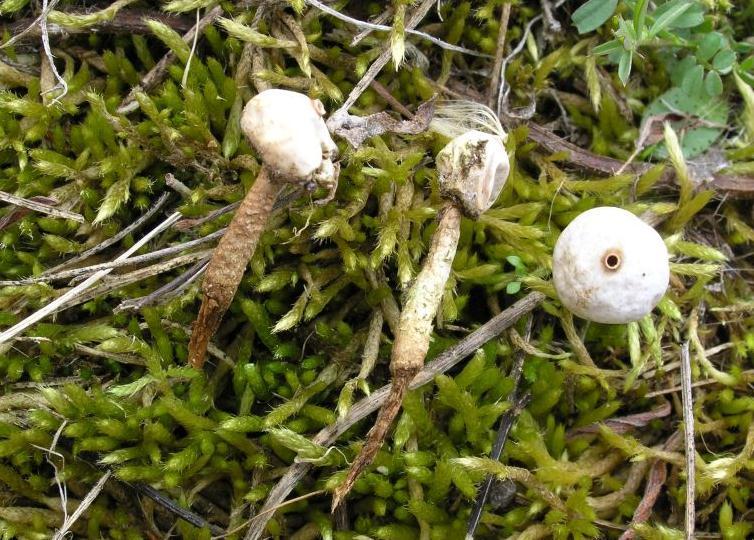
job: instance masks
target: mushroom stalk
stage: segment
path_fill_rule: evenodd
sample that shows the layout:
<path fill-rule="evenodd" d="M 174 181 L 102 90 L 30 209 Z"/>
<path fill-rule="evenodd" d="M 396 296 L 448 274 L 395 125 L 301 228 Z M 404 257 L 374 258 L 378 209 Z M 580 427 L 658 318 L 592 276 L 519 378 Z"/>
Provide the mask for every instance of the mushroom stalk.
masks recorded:
<path fill-rule="evenodd" d="M 222 317 L 229 307 L 242 278 L 248 262 L 255 250 L 282 185 L 274 180 L 267 168 L 263 166 L 254 183 L 237 210 L 225 234 L 214 251 L 205 273 L 202 287 L 203 295 L 202 304 L 194 326 L 189 345 L 188 361 L 193 367 L 201 368 L 205 360 L 209 341 L 219 327 Z"/>
<path fill-rule="evenodd" d="M 336 489 L 333 499 L 333 508 L 337 507 L 352 487 L 361 471 L 371 463 L 380 448 L 393 421 L 398 413 L 411 381 L 424 365 L 433 327 L 432 323 L 440 304 L 459 240 L 461 212 L 455 204 L 447 202 L 440 212 L 438 225 L 423 266 L 408 294 L 400 319 L 391 355 L 390 367 L 392 378 L 392 383 L 390 391 L 364 446 L 351 467 L 346 481 Z"/>
<path fill-rule="evenodd" d="M 248 261 L 255 251 L 278 194 L 285 183 L 303 184 L 311 188 L 319 184 L 329 187 L 331 199 L 337 182 L 339 165 L 333 161 L 337 154 L 337 148 L 331 138 L 322 118 L 325 112 L 322 103 L 299 93 L 284 90 L 272 89 L 259 93 L 245 105 L 241 121 L 241 128 L 262 159 L 263 165 L 253 186 L 247 194 L 215 251 L 203 279 L 203 299 L 199 314 L 192 330 L 188 358 L 191 365 L 199 369 L 203 366 L 209 341 L 218 329 L 223 315 L 230 305 L 241 280 Z"/>
<path fill-rule="evenodd" d="M 508 176 L 509 164 L 502 137 L 471 130 L 453 139 L 437 156 L 440 191 L 446 202 L 438 215 L 438 226 L 432 238 L 432 242 L 423 266 L 407 295 L 405 304 L 400 317 L 391 355 L 392 387 L 362 450 L 352 464 L 344 483 L 335 490 L 332 507 L 336 508 L 349 492 L 359 475 L 373 460 L 384 441 L 388 431 L 400 408 L 411 381 L 421 369 L 428 350 L 433 327 L 432 322 L 438 310 L 451 270 L 459 239 L 462 213 L 475 219 L 488 209 L 497 198 Z"/>

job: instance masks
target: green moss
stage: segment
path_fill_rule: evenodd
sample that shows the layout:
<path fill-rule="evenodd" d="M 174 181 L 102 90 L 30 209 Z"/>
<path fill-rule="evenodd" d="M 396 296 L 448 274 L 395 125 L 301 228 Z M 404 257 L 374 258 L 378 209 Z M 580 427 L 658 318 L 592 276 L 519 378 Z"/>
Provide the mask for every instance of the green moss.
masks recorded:
<path fill-rule="evenodd" d="M 477 222 L 465 221 L 430 358 L 530 290 L 544 291 L 550 299 L 537 311 L 522 383 L 531 396 L 499 464 L 463 460 L 488 456 L 512 386 L 509 374 L 516 341 L 504 337 L 486 345 L 461 366 L 409 395 L 395 430 L 349 501 L 349 529 L 335 531 L 327 497 L 317 495 L 282 508 L 268 525 L 269 534 L 285 537 L 418 538 L 424 522 L 431 538 L 462 538 L 477 483 L 485 473 L 518 474 L 519 496 L 509 507 L 486 509 L 477 537 L 492 538 L 520 533 L 558 538 L 614 537 L 604 523 L 628 524 L 642 494 L 641 484 L 597 517 L 589 501 L 621 491 L 634 459 L 664 459 L 670 467 L 665 489 L 672 504 L 684 504 L 683 453 L 658 450 L 682 420 L 679 407 L 628 432 L 595 424 L 657 408 L 656 392 L 677 386 L 678 344 L 692 339 L 698 440 L 697 505 L 708 517 L 697 528 L 731 539 L 751 534 L 744 519 L 753 495 L 746 471 L 754 449 L 748 384 L 754 348 L 751 279 L 751 203 L 696 188 L 682 173 L 680 187 L 666 184 L 665 171 L 689 164 L 660 162 L 643 174 L 597 177 L 574 167 L 567 152 L 550 153 L 528 140 L 525 126 L 509 131 L 512 176 L 496 205 Z M 311 443 L 311 434 L 333 422 L 367 392 L 387 383 L 392 333 L 387 323 L 380 334 L 376 366 L 366 381 L 347 385 L 358 372 L 373 310 L 383 302 L 398 301 L 420 267 L 439 204 L 433 158 L 443 141 L 431 134 L 412 136 L 385 134 L 354 150 L 339 140 L 342 162 L 337 198 L 323 207 L 311 203 L 323 193 L 303 195 L 274 214 L 215 342 L 221 353 L 203 373 L 185 367 L 188 330 L 198 308 L 198 281 L 187 285 L 168 302 L 132 312 L 113 313 L 124 299 L 148 295 L 185 271 L 180 267 L 113 288 L 34 327 L 0 354 L 0 529 L 6 537 L 47 538 L 63 518 L 50 458 L 78 501 L 107 467 L 117 476 L 80 521 L 77 536 L 136 539 L 151 527 L 120 481 L 148 483 L 219 526 L 244 523 L 247 503 L 260 506 L 286 466 L 300 460 L 313 465 L 295 495 L 333 488 L 358 450 L 372 418 L 351 427 L 332 448 Z M 263 60 L 259 79 L 301 86 L 333 111 L 391 37 L 375 31 L 352 47 L 354 27 L 295 1 L 306 48 L 273 15 L 253 29 L 254 12 L 223 3 L 224 18 L 204 31 L 194 52 L 169 25 L 152 22 L 146 35 L 69 37 L 57 63 L 70 89 L 57 105 L 45 105 L 39 76 L 0 71 L 0 135 L 0 189 L 26 198 L 47 197 L 85 217 L 84 225 L 35 212 L 10 219 L 17 208 L 2 208 L 0 276 L 8 281 L 39 274 L 114 236 L 137 219 L 166 191 L 165 173 L 172 173 L 192 192 L 180 202 L 174 195 L 164 208 L 197 219 L 240 199 L 256 177 L 260 164 L 237 126 L 241 108 L 257 86 L 240 65 L 245 45 Z M 616 85 L 617 66 L 588 55 L 591 46 L 609 38 L 608 27 L 586 40 L 574 34 L 561 10 L 554 11 L 564 28 L 555 43 L 532 38 L 506 68 L 510 106 L 525 106 L 536 91 L 539 124 L 554 122 L 580 146 L 624 161 L 634 150 L 641 116 L 676 83 L 664 55 L 680 52 L 666 43 L 634 65 L 631 86 Z M 673 285 L 653 315 L 625 328 L 565 320 L 549 280 L 552 248 L 559 232 L 580 212 L 599 205 L 618 205 L 657 221 L 673 256 Z M 407 47 L 403 64 L 388 66 L 378 79 L 396 99 L 411 108 L 446 86 L 456 92 L 486 93 L 491 59 L 447 51 L 397 30 L 392 34 L 393 54 Z M 425 20 L 427 31 L 449 42 L 492 55 L 496 49 L 500 1 L 446 2 Z M 735 81 L 727 75 L 719 100 L 751 111 L 745 28 L 752 15 L 709 8 L 708 21 L 740 48 Z M 0 322 L 6 327 L 50 301 L 68 282 L 0 287 Z M 718 140 L 730 174 L 749 174 L 752 154 L 750 114 L 729 126 L 742 137 Z M 127 93 L 168 49 L 178 56 L 164 83 L 136 94 L 136 111 L 117 112 Z M 228 224 L 229 214 L 191 228 L 170 228 L 140 254 L 210 234 Z M 674 537 L 671 507 L 660 503 L 637 533 L 644 538 Z M 540 7 L 539 2 L 514 2 L 508 27 L 509 52 Z M 161 218 L 157 218 L 76 266 L 111 261 Z M 350 112 L 364 114 L 391 109 L 378 89 L 370 88 Z M 3 1 L 0 11 L 17 18 L 31 15 L 25 1 Z M 64 23 L 90 26 L 111 13 L 106 9 Z M 180 521 L 180 535 L 202 539 L 212 533 Z M 193 15 L 200 2 L 171 2 L 167 7 Z M 173 522 L 157 511 L 153 523 L 164 533 Z M 19 45 L 7 56 L 40 59 Z M 106 278 L 116 280 L 137 268 L 125 266 Z M 35 508 L 24 516 L 7 511 L 23 505 Z M 415 6 L 396 1 L 409 18 Z M 367 9 L 376 16 L 385 7 L 375 2 Z M 361 17 L 354 3 L 339 8 Z M 207 500 L 224 510 L 211 513 Z M 585 365 L 584 350 L 597 366 Z"/>

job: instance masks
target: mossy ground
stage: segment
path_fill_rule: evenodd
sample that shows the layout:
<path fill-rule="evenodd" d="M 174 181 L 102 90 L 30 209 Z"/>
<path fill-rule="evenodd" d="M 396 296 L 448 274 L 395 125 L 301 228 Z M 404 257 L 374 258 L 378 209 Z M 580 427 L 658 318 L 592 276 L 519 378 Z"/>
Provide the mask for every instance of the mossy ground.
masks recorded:
<path fill-rule="evenodd" d="M 119 267 L 78 304 L 42 321 L 2 348 L 0 370 L 0 537 L 47 538 L 63 523 L 63 492 L 71 513 L 106 470 L 115 476 L 71 530 L 75 537 L 112 538 L 210 537 L 214 533 L 182 521 L 130 486 L 147 483 L 235 538 L 293 460 L 313 460 L 316 466 L 291 496 L 315 495 L 282 507 L 267 525 L 270 536 L 284 538 L 462 539 L 478 482 L 486 471 L 516 480 L 519 492 L 505 505 L 485 512 L 477 538 L 617 538 L 630 523 L 654 468 L 666 470 L 662 491 L 639 535 L 646 538 L 676 538 L 683 527 L 686 475 L 683 444 L 671 444 L 682 420 L 678 362 L 682 343 L 690 342 L 697 451 L 697 537 L 746 539 L 752 528 L 754 301 L 752 294 L 752 204 L 738 193 L 696 185 L 679 153 L 645 172 L 603 177 L 574 165 L 565 151 L 553 154 L 528 139 L 524 124 L 509 129 L 512 174 L 497 204 L 477 222 L 464 219 L 452 277 L 446 288 L 430 358 L 530 290 L 544 291 L 548 298 L 535 313 L 529 345 L 514 333 L 489 343 L 454 370 L 409 395 L 398 423 L 370 471 L 358 481 L 340 522 L 330 515 L 328 494 L 342 477 L 373 419 L 359 422 L 329 450 L 309 443 L 306 437 L 336 420 L 356 400 L 388 382 L 391 340 L 389 298 L 397 302 L 419 268 L 440 206 L 433 158 L 445 141 L 435 134 L 381 135 L 354 150 L 341 140 L 342 167 L 336 199 L 323 207 L 312 203 L 326 193 L 304 194 L 274 214 L 215 342 L 211 364 L 200 372 L 185 366 L 189 331 L 199 306 L 199 280 L 141 310 L 117 309 L 122 302 L 150 294 L 208 256 L 212 241 L 138 265 Z M 387 43 L 403 63 L 389 63 L 376 79 L 397 102 L 411 108 L 435 95 L 485 101 L 493 59 L 449 51 L 399 30 L 418 3 L 337 2 L 331 6 L 363 20 L 389 9 L 398 31 L 371 33 L 352 46 L 357 29 L 299 1 L 264 3 L 263 13 L 222 1 L 223 18 L 206 27 L 193 50 L 170 25 L 188 27 L 216 1 L 80 3 L 63 0 L 48 17 L 57 68 L 68 87 L 62 97 L 36 33 L 0 53 L 0 190 L 78 213 L 84 223 L 6 206 L 2 211 L 0 274 L 5 281 L 35 276 L 105 241 L 140 218 L 165 192 L 172 195 L 151 220 L 75 267 L 111 261 L 173 211 L 195 220 L 241 199 L 260 166 L 238 126 L 241 105 L 265 85 L 302 90 L 335 110 Z M 681 85 L 672 67 L 703 35 L 685 35 L 691 46 L 652 41 L 635 57 L 627 87 L 619 81 L 626 71 L 590 50 L 612 38 L 613 22 L 580 36 L 568 17 L 582 2 L 568 2 L 552 12 L 564 30 L 544 34 L 540 22 L 507 67 L 511 107 L 538 106 L 533 120 L 591 152 L 625 161 L 633 153 L 646 107 Z M 573 319 L 560 307 L 549 279 L 552 248 L 560 230 L 578 213 L 598 205 L 617 205 L 644 216 L 659 229 L 673 255 L 671 287 L 656 311 L 637 324 L 605 326 Z M 703 73 L 722 72 L 719 99 L 731 113 L 706 127 L 720 132 L 682 141 L 707 146 L 705 155 L 744 182 L 754 168 L 754 91 L 747 85 L 754 7 L 709 0 L 697 3 L 708 29 L 724 35 L 737 57 L 732 71 L 703 65 Z M 422 31 L 493 57 L 497 48 L 501 1 L 444 1 L 418 25 Z M 5 328 L 47 304 L 69 286 L 70 278 L 0 287 L 0 321 Z M 513 385 L 508 376 L 515 350 L 528 352 L 522 384 L 532 398 L 513 428 L 501 464 L 486 460 Z M 229 223 L 230 213 L 170 228 L 138 252 L 144 254 L 205 237 Z M 87 32 L 113 17 L 163 8 L 184 14 L 122 34 L 115 31 Z M 116 112 L 127 95 L 170 49 L 177 56 L 160 85 L 135 95 L 135 111 Z M 508 26 L 507 53 L 523 39 L 527 23 L 542 10 L 539 1 L 515 1 Z M 6 23 L 40 14 L 38 2 L 3 0 L 0 5 Z M 362 115 L 392 108 L 372 86 L 350 111 Z M 683 101 L 672 108 L 695 118 L 706 114 Z M 375 370 L 358 379 L 364 356 L 376 358 Z M 183 194 L 165 185 L 170 172 L 189 189 Z M 619 3 L 618 11 L 629 19 L 633 2 Z M 60 25 L 86 31 L 60 37 Z M 630 423 L 619 418 L 654 411 Z"/>

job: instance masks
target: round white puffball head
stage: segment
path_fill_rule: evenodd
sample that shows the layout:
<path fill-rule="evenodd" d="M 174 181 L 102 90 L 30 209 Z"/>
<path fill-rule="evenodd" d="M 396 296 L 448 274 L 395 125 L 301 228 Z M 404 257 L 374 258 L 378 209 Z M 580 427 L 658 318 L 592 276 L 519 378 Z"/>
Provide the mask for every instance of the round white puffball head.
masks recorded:
<path fill-rule="evenodd" d="M 272 173 L 281 178 L 309 180 L 325 171 L 332 169 L 332 159 L 337 155 L 337 148 L 330 135 L 323 119 L 326 110 L 319 100 L 314 100 L 301 93 L 278 89 L 268 89 L 254 96 L 245 106 L 241 119 L 241 128 L 259 154 L 265 165 Z"/>
<path fill-rule="evenodd" d="M 553 278 L 555 287 L 563 305 L 578 316 L 591 321 L 609 324 L 620 324 L 639 320 L 653 309 L 664 295 L 669 283 L 669 259 L 667 249 L 660 235 L 650 226 L 628 211 L 614 207 L 598 207 L 580 214 L 562 232 L 555 245 L 553 259 Z"/>

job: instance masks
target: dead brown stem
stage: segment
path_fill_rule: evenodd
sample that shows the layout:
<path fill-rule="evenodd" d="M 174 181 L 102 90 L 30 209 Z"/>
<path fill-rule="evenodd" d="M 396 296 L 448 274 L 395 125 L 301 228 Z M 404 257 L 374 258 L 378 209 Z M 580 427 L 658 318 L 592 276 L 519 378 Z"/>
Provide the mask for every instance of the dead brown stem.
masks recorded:
<path fill-rule="evenodd" d="M 456 250 L 460 234 L 461 210 L 453 203 L 448 203 L 440 212 L 438 225 L 423 267 L 410 290 L 401 316 L 391 355 L 392 386 L 389 394 L 367 439 L 365 445 L 351 467 L 346 480 L 334 493 L 332 506 L 333 510 L 343 501 L 361 472 L 370 464 L 384 441 L 390 427 L 400 408 L 411 381 L 422 368 L 429 346 L 433 320 L 440 304 Z"/>
<path fill-rule="evenodd" d="M 585 150 L 553 133 L 547 129 L 532 122 L 526 122 L 529 132 L 527 137 L 537 143 L 552 153 L 565 152 L 569 163 L 579 168 L 605 174 L 614 175 L 621 171 L 627 174 L 641 175 L 652 169 L 654 165 L 650 163 L 638 163 L 626 164 L 622 161 L 610 157 L 598 155 Z M 705 183 L 710 187 L 736 197 L 751 197 L 754 193 L 754 178 L 750 176 L 729 175 L 720 173 L 705 179 Z M 673 170 L 666 170 L 660 180 L 660 184 L 671 184 L 674 180 L 675 174 Z"/>
<path fill-rule="evenodd" d="M 350 467 L 347 478 L 334 492 L 331 511 L 334 513 L 350 491 L 361 472 L 370 465 L 383 443 L 391 426 L 401 407 L 403 399 L 408 391 L 409 383 L 419 370 L 413 371 L 402 371 L 400 376 L 394 375 L 389 393 L 385 402 L 379 412 L 374 425 L 368 434 L 366 443 Z"/>
<path fill-rule="evenodd" d="M 71 35 L 96 33 L 101 34 L 147 34 L 152 33 L 146 21 L 152 19 L 163 23 L 179 32 L 185 32 L 189 30 L 193 23 L 190 18 L 166 14 L 160 11 L 135 9 L 122 9 L 110 20 L 103 20 L 92 26 L 80 27 L 66 27 L 58 24 L 48 26 L 48 33 L 51 38 L 56 37 L 65 38 Z M 1 31 L 7 31 L 9 36 L 14 36 L 29 28 L 18 42 L 38 40 L 41 35 L 41 30 L 38 24 L 34 24 L 35 18 L 24 18 L 13 22 L 3 27 Z M 86 12 L 73 12 L 66 12 L 67 15 L 86 15 Z"/>
<path fill-rule="evenodd" d="M 243 275 L 248 262 L 254 252 L 280 189 L 280 184 L 271 178 L 266 168 L 262 167 L 256 180 L 236 212 L 226 232 L 215 250 L 205 273 L 202 287 L 203 295 L 202 305 L 193 328 L 189 346 L 189 363 L 196 368 L 201 368 L 204 362 L 209 341 L 218 329 L 223 315 L 230 305 Z"/>
<path fill-rule="evenodd" d="M 667 401 L 663 401 L 659 406 L 646 412 L 619 417 L 610 418 L 601 422 L 597 422 L 570 430 L 565 436 L 569 440 L 580 435 L 591 433 L 599 433 L 601 425 L 605 425 L 615 432 L 620 434 L 624 434 L 636 429 L 647 426 L 653 420 L 669 416 L 672 410 L 671 404 Z"/>
<path fill-rule="evenodd" d="M 642 500 L 636 508 L 631 523 L 632 525 L 645 522 L 651 517 L 652 510 L 661 492 L 667 477 L 667 465 L 665 461 L 661 460 L 656 460 L 652 465 L 647 482 Z M 680 445 L 682 440 L 681 433 L 676 430 L 668 439 L 661 448 L 666 451 L 675 451 Z M 632 528 L 628 528 L 621 536 L 619 540 L 631 540 L 636 537 L 636 531 Z"/>
<path fill-rule="evenodd" d="M 41 202 L 32 198 L 28 199 L 16 196 L 6 192 L 0 191 L 0 201 L 7 202 L 14 205 L 53 216 L 54 217 L 73 220 L 80 223 L 85 223 L 84 217 L 80 214 L 66 210 L 56 208 L 53 204 L 49 204 L 45 202 Z"/>
<path fill-rule="evenodd" d="M 623 486 L 619 489 L 613 492 L 603 496 L 590 498 L 589 501 L 590 506 L 597 512 L 601 514 L 617 508 L 627 497 L 633 494 L 639 487 L 650 465 L 646 460 L 632 463 Z"/>
<path fill-rule="evenodd" d="M 500 84 L 500 78 L 504 76 L 502 72 L 504 57 L 505 44 L 508 24 L 511 10 L 511 3 L 506 3 L 502 6 L 495 58 L 491 74 L 491 78 L 487 96 L 487 102 L 490 107 L 494 107 L 497 101 L 497 94 Z"/>
<path fill-rule="evenodd" d="M 694 419 L 689 344 L 687 340 L 681 347 L 682 406 L 683 410 L 684 433 L 686 466 L 686 494 L 684 538 L 690 540 L 694 538 L 696 518 L 695 503 L 695 460 Z"/>

